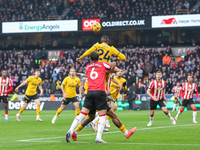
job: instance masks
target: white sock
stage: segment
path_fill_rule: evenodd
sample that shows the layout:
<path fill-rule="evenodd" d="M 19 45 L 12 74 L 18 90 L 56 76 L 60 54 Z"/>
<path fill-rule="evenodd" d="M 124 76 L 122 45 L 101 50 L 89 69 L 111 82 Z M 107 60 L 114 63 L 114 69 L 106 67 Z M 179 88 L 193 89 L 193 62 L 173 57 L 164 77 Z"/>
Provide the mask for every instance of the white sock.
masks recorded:
<path fill-rule="evenodd" d="M 193 111 L 193 121 L 196 121 L 197 111 Z"/>
<path fill-rule="evenodd" d="M 179 107 L 179 101 L 177 104 L 177 111 Z"/>
<path fill-rule="evenodd" d="M 172 111 L 174 111 L 177 105 L 178 104 L 174 104 Z"/>
<path fill-rule="evenodd" d="M 71 135 L 73 133 L 74 129 L 78 126 L 79 122 L 83 121 L 81 120 L 84 119 L 87 114 L 84 113 L 83 115 L 82 111 L 74 120 L 68 132 L 71 132 Z"/>
<path fill-rule="evenodd" d="M 92 123 L 96 124 L 97 121 L 99 121 L 99 115 L 97 115 L 97 116 L 92 122 Z"/>
<path fill-rule="evenodd" d="M 102 140 L 101 135 L 102 137 L 103 130 L 105 126 L 106 116 L 106 115 L 102 116 L 99 116 L 100 120 L 99 118 L 98 129 L 98 130 L 97 134 L 96 139 L 101 140 Z"/>
<path fill-rule="evenodd" d="M 35 117 L 38 119 L 40 119 L 40 116 Z"/>
<path fill-rule="evenodd" d="M 128 130 L 127 129 L 126 131 L 122 133 L 126 136 L 128 135 Z"/>
<path fill-rule="evenodd" d="M 152 118 L 150 115 L 150 122 L 153 122 L 154 114 Z"/>
<path fill-rule="evenodd" d="M 178 117 L 182 112 L 181 113 L 179 109 L 177 115 Z"/>
<path fill-rule="evenodd" d="M 5 114 L 5 119 L 8 119 L 8 114 Z"/>
<path fill-rule="evenodd" d="M 171 119 L 172 118 L 170 112 L 168 110 L 168 114 L 165 114 Z"/>

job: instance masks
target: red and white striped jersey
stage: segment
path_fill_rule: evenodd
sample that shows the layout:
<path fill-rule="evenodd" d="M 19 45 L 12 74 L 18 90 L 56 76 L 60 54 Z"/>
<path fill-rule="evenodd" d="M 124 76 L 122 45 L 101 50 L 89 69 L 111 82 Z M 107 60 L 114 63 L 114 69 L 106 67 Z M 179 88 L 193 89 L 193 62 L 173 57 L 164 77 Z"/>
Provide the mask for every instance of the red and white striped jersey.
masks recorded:
<path fill-rule="evenodd" d="M 160 81 L 162 82 L 157 82 L 157 80 L 154 80 L 150 83 L 149 88 L 150 90 L 151 88 L 151 94 L 157 98 L 157 100 L 159 100 L 163 99 L 164 90 L 166 85 L 166 82 L 163 80 Z M 151 100 L 153 100 L 152 97 Z"/>
<path fill-rule="evenodd" d="M 196 93 L 198 93 L 198 89 L 196 84 L 195 83 L 189 84 L 187 82 L 183 84 L 182 89 L 182 93 L 183 91 L 182 95 L 184 99 L 192 99 L 193 98 L 193 94 Z"/>
<path fill-rule="evenodd" d="M 13 86 L 12 81 L 11 79 L 7 77 L 8 78 L 4 79 L 1 77 L 0 78 L 0 96 L 7 96 L 8 94 L 9 93 L 3 94 L 3 92 L 7 92 L 9 89 L 9 88 Z"/>
<path fill-rule="evenodd" d="M 174 86 L 172 90 L 174 91 L 174 97 L 180 98 L 180 94 L 182 89 L 182 87 L 178 86 L 180 87 Z"/>
<path fill-rule="evenodd" d="M 110 87 L 112 79 L 115 75 L 114 73 L 110 73 L 109 76 L 109 78 L 107 82 L 106 88 L 106 92 L 110 91 Z M 107 75 L 106 74 L 106 76 L 107 76 Z"/>

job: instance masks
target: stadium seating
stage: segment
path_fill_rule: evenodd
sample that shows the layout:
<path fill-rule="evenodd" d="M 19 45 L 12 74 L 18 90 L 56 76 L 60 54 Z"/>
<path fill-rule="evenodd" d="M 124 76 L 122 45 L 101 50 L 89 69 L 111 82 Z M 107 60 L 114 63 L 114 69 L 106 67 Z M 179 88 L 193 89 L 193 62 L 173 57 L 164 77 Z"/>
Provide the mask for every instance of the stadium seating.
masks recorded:
<path fill-rule="evenodd" d="M 57 15 L 61 15 L 64 8 L 63 5 L 64 4 L 58 1 L 60 0 L 30 0 L 26 1 L 18 0 L 4 0 L 0 1 L 0 20 L 5 22 L 18 21 L 31 21 L 44 20 L 48 20 L 48 17 L 51 16 Z M 60 17 L 56 18 L 57 19 Z"/>
<path fill-rule="evenodd" d="M 170 0 L 153 0 L 155 1 L 147 0 L 142 0 L 138 1 L 130 0 L 117 0 L 113 1 L 101 0 L 102 1 L 96 0 L 90 0 L 76 1 L 69 4 L 70 5 L 69 11 L 67 11 L 61 19 L 60 16 L 63 12 L 64 8 L 63 0 L 42 0 L 44 1 L 34 0 L 25 1 L 19 0 L 2 0 L 0 3 L 0 20 L 4 22 L 17 21 L 22 21 L 53 20 L 64 19 L 62 20 L 75 19 L 110 18 L 110 19 L 119 18 L 132 18 L 149 16 L 182 14 L 193 13 L 191 14 L 199 13 L 199 7 L 195 10 L 192 9 L 195 4 L 196 4 L 196 0 L 187 0 L 189 1 L 183 0 L 178 1 Z"/>
<path fill-rule="evenodd" d="M 127 79 L 127 84 L 130 90 L 134 91 L 138 94 L 144 94 L 149 84 L 155 77 L 155 72 L 159 70 L 163 71 L 163 78 L 167 83 L 167 89 L 166 93 L 171 94 L 172 85 L 173 87 L 177 81 L 184 82 L 187 75 L 194 75 L 194 81 L 198 86 L 200 91 L 200 86 L 199 82 L 200 76 L 200 57 L 199 59 L 200 50 L 198 46 L 192 51 L 187 51 L 184 55 L 186 57 L 175 58 L 179 62 L 177 63 L 172 55 L 172 51 L 169 45 L 168 48 L 159 52 L 156 48 L 145 49 L 145 47 L 128 50 L 125 47 L 121 50 L 127 58 L 125 62 L 121 62 L 117 64 L 119 68 L 123 69 L 124 74 L 123 77 Z M 45 94 L 57 93 L 61 93 L 60 89 L 60 85 L 63 79 L 69 74 L 69 69 L 74 66 L 78 72 L 85 72 L 84 68 L 89 61 L 87 57 L 83 59 L 83 63 L 80 64 L 76 63 L 76 58 L 83 54 L 85 50 L 83 49 L 77 49 L 73 52 L 69 51 L 61 53 L 59 59 L 56 61 L 50 61 L 43 58 L 43 54 L 40 50 L 30 51 L 23 50 L 18 52 L 16 51 L 0 51 L 0 68 L 8 71 L 8 75 L 13 81 L 15 88 L 22 81 L 28 78 L 29 75 L 33 75 L 34 69 L 41 68 L 41 77 L 43 81 L 42 85 L 45 90 Z M 169 64 L 161 62 L 166 53 L 170 56 L 171 60 Z M 20 93 L 24 93 L 26 87 L 20 89 Z M 82 83 L 84 86 L 85 78 L 81 78 Z"/>

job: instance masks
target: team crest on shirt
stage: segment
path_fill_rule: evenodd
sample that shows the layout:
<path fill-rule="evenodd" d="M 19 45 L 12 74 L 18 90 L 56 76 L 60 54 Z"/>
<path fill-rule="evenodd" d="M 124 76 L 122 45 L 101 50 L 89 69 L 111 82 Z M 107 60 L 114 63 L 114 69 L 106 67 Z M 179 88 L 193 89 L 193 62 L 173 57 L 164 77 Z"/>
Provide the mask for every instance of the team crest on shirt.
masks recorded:
<path fill-rule="evenodd" d="M 77 80 L 74 81 L 77 82 Z"/>
<path fill-rule="evenodd" d="M 192 89 L 187 89 L 187 91 L 192 92 L 194 90 Z"/>
<path fill-rule="evenodd" d="M 160 90 L 164 89 L 160 87 L 158 88 L 156 89 L 158 90 Z"/>

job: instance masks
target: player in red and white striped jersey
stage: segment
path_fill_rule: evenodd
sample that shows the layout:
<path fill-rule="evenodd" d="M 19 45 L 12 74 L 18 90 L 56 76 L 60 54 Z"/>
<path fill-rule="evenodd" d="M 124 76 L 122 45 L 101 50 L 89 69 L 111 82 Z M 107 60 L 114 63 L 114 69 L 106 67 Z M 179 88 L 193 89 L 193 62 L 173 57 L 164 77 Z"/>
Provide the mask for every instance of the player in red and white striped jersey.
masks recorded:
<path fill-rule="evenodd" d="M 172 90 L 172 91 L 174 94 L 175 99 L 174 104 L 172 111 L 172 113 L 175 109 L 177 105 L 179 109 L 179 105 L 180 93 L 182 89 L 181 85 L 180 87 L 180 82 L 177 82 L 177 86 L 174 86 Z M 178 109 L 177 108 L 177 110 L 178 110 Z"/>
<path fill-rule="evenodd" d="M 8 93 L 12 91 L 13 89 L 13 85 L 11 79 L 7 77 L 7 73 L 4 69 L 2 72 L 2 77 L 0 77 L 0 102 L 3 101 L 5 110 L 5 122 L 8 122 Z"/>
<path fill-rule="evenodd" d="M 193 84 L 193 80 L 192 76 L 188 76 L 187 78 L 188 82 L 184 83 L 181 91 L 181 98 L 182 104 L 180 109 L 177 114 L 175 118 L 175 120 L 177 120 L 180 114 L 184 111 L 185 107 L 187 107 L 188 103 L 193 110 L 193 123 L 197 123 L 196 118 L 197 113 L 195 103 L 193 99 L 193 96 L 195 92 L 196 94 L 196 95 L 199 101 L 200 101 L 197 85 L 194 82 Z"/>
<path fill-rule="evenodd" d="M 164 101 L 167 103 L 167 100 L 165 96 L 165 87 L 166 83 L 163 79 L 162 81 L 162 74 L 159 70 L 156 74 L 156 80 L 154 80 L 151 82 L 147 91 L 147 94 L 151 97 L 150 102 L 150 121 L 147 125 L 147 126 L 151 126 L 153 123 L 153 119 L 155 110 L 157 106 L 158 105 L 159 105 L 164 113 L 168 116 L 172 123 L 173 124 L 175 125 L 176 124 L 175 120 L 171 117 L 170 113 L 167 109 L 165 104 Z"/>

